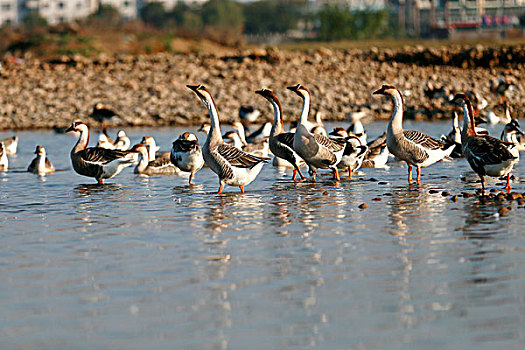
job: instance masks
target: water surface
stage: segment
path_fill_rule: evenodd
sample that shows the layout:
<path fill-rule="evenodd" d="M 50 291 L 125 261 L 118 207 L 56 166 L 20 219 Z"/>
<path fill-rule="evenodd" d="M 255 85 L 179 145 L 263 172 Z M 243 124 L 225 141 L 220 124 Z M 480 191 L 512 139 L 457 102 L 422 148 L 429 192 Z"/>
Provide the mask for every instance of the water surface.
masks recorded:
<path fill-rule="evenodd" d="M 217 196 L 218 178 L 207 168 L 196 174 L 193 187 L 187 186 L 187 177 L 139 177 L 129 168 L 100 187 L 94 180 L 73 173 L 68 154 L 76 139 L 50 132 L 20 132 L 19 155 L 10 159 L 10 172 L 0 174 L 0 310 L 0 348 L 5 349 L 318 349 L 519 349 L 525 347 L 525 270 L 524 207 L 516 202 L 483 203 L 477 198 L 460 198 L 456 203 L 440 193 L 472 192 L 480 186 L 465 160 L 442 162 L 423 170 L 423 186 L 407 186 L 405 165 L 395 163 L 388 169 L 364 169 L 359 175 L 336 184 L 324 175 L 318 184 L 291 182 L 291 170 L 284 172 L 267 165 L 242 196 L 237 188 L 227 187 L 224 196 Z M 24 172 L 37 144 L 44 144 L 54 165 L 63 170 L 44 178 Z M 133 143 L 144 135 L 153 134 L 165 151 L 183 128 L 129 129 Z M 449 130 L 449 123 L 417 123 L 413 127 L 436 136 Z M 513 190 L 525 193 L 524 164 L 517 165 Z M 367 125 L 371 138 L 379 135 L 386 126 L 381 121 Z M 487 187 L 502 189 L 501 181 L 490 179 Z M 497 214 L 502 205 L 512 207 L 507 216 Z M 492 130 L 499 135 L 500 125 Z M 12 133 L 0 133 L 2 139 Z M 366 202 L 367 209 L 357 207 Z"/>

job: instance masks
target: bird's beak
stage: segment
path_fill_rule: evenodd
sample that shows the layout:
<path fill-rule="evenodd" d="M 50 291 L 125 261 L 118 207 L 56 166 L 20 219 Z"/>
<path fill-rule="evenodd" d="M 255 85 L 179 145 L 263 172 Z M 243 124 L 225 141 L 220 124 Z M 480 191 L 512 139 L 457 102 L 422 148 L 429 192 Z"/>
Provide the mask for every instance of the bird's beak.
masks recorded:
<path fill-rule="evenodd" d="M 374 95 L 382 95 L 384 94 L 384 90 L 385 89 L 381 88 L 377 90 L 372 93 Z"/>
<path fill-rule="evenodd" d="M 299 84 L 295 86 L 290 86 L 286 88 L 292 91 L 297 93 L 300 86 L 300 84 Z"/>
<path fill-rule="evenodd" d="M 65 133 L 73 131 L 75 131 L 75 129 L 73 125 L 72 125 L 67 129 L 66 128 Z"/>

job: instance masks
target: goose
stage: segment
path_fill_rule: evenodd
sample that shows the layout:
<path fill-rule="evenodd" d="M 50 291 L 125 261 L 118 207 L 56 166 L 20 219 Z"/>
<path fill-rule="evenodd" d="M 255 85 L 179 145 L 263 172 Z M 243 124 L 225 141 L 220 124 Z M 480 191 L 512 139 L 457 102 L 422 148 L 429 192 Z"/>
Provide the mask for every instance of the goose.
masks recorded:
<path fill-rule="evenodd" d="M 463 152 L 472 169 L 478 174 L 481 180 L 482 190 L 484 194 L 485 186 L 484 176 L 500 177 L 504 176 L 508 177 L 505 189 L 510 193 L 510 173 L 513 167 L 519 161 L 519 154 L 515 146 L 511 143 L 499 140 L 493 137 L 486 135 L 477 135 L 474 126 L 473 116 L 474 114 L 472 106 L 468 97 L 464 94 L 456 94 L 452 102 L 460 106 L 463 110 L 463 128 L 461 137 L 462 139 Z"/>
<path fill-rule="evenodd" d="M 7 171 L 8 169 L 8 159 L 3 142 L 0 142 L 0 171 Z"/>
<path fill-rule="evenodd" d="M 201 147 L 196 136 L 192 133 L 186 132 L 179 136 L 179 138 L 173 142 L 170 157 L 172 163 L 182 170 L 190 173 L 189 184 L 191 185 L 194 174 L 204 166 L 204 161 Z"/>
<path fill-rule="evenodd" d="M 113 140 L 110 139 L 106 133 L 103 132 L 99 134 L 98 142 L 96 146 L 97 147 L 99 147 L 107 149 L 115 149 L 115 146 Z"/>
<path fill-rule="evenodd" d="M 141 143 L 132 146 L 131 151 L 139 153 L 139 162 L 134 169 L 134 173 L 144 175 L 169 175 L 176 174 L 180 173 L 180 169 L 171 163 L 169 159 L 161 158 L 156 159 L 151 161 L 149 159 L 149 151 L 147 146 Z"/>
<path fill-rule="evenodd" d="M 90 115 L 89 116 L 100 123 L 104 124 L 109 121 L 110 122 L 116 122 L 120 121 L 119 116 L 117 113 L 112 110 L 108 108 L 102 103 L 98 102 L 100 103 L 95 104 Z"/>
<path fill-rule="evenodd" d="M 158 158 L 163 158 L 169 160 L 170 158 L 170 153 L 172 152 L 159 152 L 160 148 L 157 144 L 153 136 L 147 135 L 148 136 L 143 136 L 143 137 L 140 143 L 145 144 L 148 148 L 148 156 L 150 161 L 154 160 Z"/>
<path fill-rule="evenodd" d="M 233 142 L 233 146 L 247 153 L 255 155 L 261 157 L 267 157 L 269 152 L 269 144 L 268 140 L 261 140 L 261 142 L 253 143 L 249 143 L 243 144 L 240 136 L 237 131 L 230 131 L 223 134 L 223 139 L 229 141 Z"/>
<path fill-rule="evenodd" d="M 450 155 L 453 158 L 459 158 L 463 157 L 461 141 L 461 130 L 459 124 L 458 115 L 456 111 L 452 111 L 452 122 L 453 120 L 452 130 L 446 135 L 441 135 L 441 141 L 447 146 L 452 146 L 453 144 L 454 148 Z"/>
<path fill-rule="evenodd" d="M 365 155 L 361 168 L 389 168 L 386 164 L 388 160 L 390 154 L 388 150 L 386 139 L 386 132 L 385 132 L 374 140 L 370 141 L 367 146 L 368 150 Z"/>
<path fill-rule="evenodd" d="M 219 189 L 217 194 L 221 194 L 225 184 L 232 186 L 238 186 L 243 194 L 244 192 L 244 187 L 252 182 L 261 171 L 263 166 L 269 159 L 255 156 L 241 151 L 234 147 L 224 143 L 221 133 L 218 113 L 213 99 L 210 92 L 202 85 L 187 85 L 201 100 L 208 110 L 211 121 L 211 128 L 202 149 L 203 157 L 206 163 L 219 177 Z"/>
<path fill-rule="evenodd" d="M 117 138 L 114 145 L 116 150 L 126 151 L 127 150 L 131 147 L 131 142 L 129 138 L 123 130 L 119 130 L 117 134 Z"/>
<path fill-rule="evenodd" d="M 359 111 L 348 114 L 348 118 L 350 122 L 350 126 L 347 129 L 348 134 L 356 136 L 361 142 L 361 144 L 367 144 L 367 136 L 363 125 L 361 119 L 367 116 L 367 111 Z"/>
<path fill-rule="evenodd" d="M 269 147 L 271 151 L 277 159 L 283 159 L 294 167 L 292 180 L 295 181 L 295 178 L 298 172 L 302 181 L 306 179 L 302 173 L 299 166 L 303 162 L 299 155 L 294 151 L 293 147 L 294 133 L 288 132 L 289 133 L 284 132 L 284 128 L 282 116 L 282 107 L 277 97 L 272 90 L 265 89 L 254 92 L 269 101 L 272 105 L 274 113 L 274 118 L 269 138 Z"/>
<path fill-rule="evenodd" d="M 4 145 L 6 155 L 7 155 L 11 156 L 16 154 L 17 152 L 17 148 L 19 139 L 18 136 L 12 136 L 12 137 L 5 139 L 1 141 Z"/>
<path fill-rule="evenodd" d="M 412 183 L 412 166 L 417 167 L 417 185 L 421 184 L 421 168 L 426 167 L 435 163 L 450 155 L 454 148 L 453 145 L 447 147 L 440 141 L 420 132 L 411 130 L 403 130 L 402 126 L 404 102 L 402 95 L 398 89 L 390 85 L 384 85 L 379 89 L 372 93 L 375 95 L 383 95 L 391 97 L 394 107 L 392 116 L 387 128 L 387 144 L 389 152 L 401 160 L 406 162 L 408 166 L 408 184 Z"/>
<path fill-rule="evenodd" d="M 510 123 L 512 119 L 509 106 L 505 97 L 506 96 L 502 96 L 500 104 L 492 106 L 491 108 L 486 110 L 486 120 L 490 125 L 495 125 L 499 123 L 506 124 Z"/>
<path fill-rule="evenodd" d="M 288 87 L 288 89 L 294 92 L 302 98 L 303 102 L 302 110 L 295 134 L 294 135 L 293 148 L 298 155 L 303 159 L 309 167 L 309 172 L 315 183 L 316 177 L 316 168 L 328 169 L 332 169 L 333 174 L 335 181 L 340 181 L 337 165 L 341 160 L 346 145 L 346 141 L 341 139 L 333 139 L 320 135 L 310 133 L 305 125 L 308 117 L 310 101 L 310 94 L 307 88 L 299 84 L 295 86 Z"/>
<path fill-rule="evenodd" d="M 46 156 L 46 150 L 42 145 L 38 145 L 34 153 L 37 155 L 32 161 L 28 167 L 27 171 L 32 173 L 41 175 L 50 174 L 55 172 L 55 168 Z"/>
<path fill-rule="evenodd" d="M 511 143 L 515 145 L 517 150 L 520 152 L 525 151 L 525 145 L 524 134 L 520 128 L 519 122 L 515 119 L 512 119 L 511 122 L 506 124 L 501 134 L 500 139 Z"/>
<path fill-rule="evenodd" d="M 249 143 L 253 143 L 257 142 L 261 139 L 265 140 L 269 138 L 272 126 L 272 124 L 268 122 L 267 122 L 263 124 L 258 128 L 258 129 L 251 133 L 246 137 L 246 142 Z"/>
<path fill-rule="evenodd" d="M 338 137 L 346 141 L 343 155 L 340 162 L 336 165 L 338 169 L 348 169 L 349 177 L 352 177 L 352 171 L 359 169 L 361 166 L 368 148 L 367 146 L 363 146 L 359 138 L 355 136 L 350 136 L 348 132 L 344 128 L 338 127 L 328 134 L 330 135 Z"/>
<path fill-rule="evenodd" d="M 105 179 L 112 178 L 122 171 L 126 167 L 138 162 L 138 153 L 131 151 L 110 150 L 98 147 L 87 148 L 89 140 L 89 129 L 87 125 L 80 121 L 75 121 L 65 132 L 75 131 L 80 133 L 80 137 L 71 152 L 70 156 L 74 170 L 79 174 L 89 177 L 93 177 L 97 180 L 99 184 L 103 184 Z"/>
<path fill-rule="evenodd" d="M 199 131 L 205 133 L 207 135 L 208 135 L 211 128 L 211 124 L 207 122 L 204 122 L 198 130 Z"/>
<path fill-rule="evenodd" d="M 249 123 L 253 123 L 257 120 L 260 115 L 260 111 L 256 109 L 252 106 L 241 106 L 239 110 L 239 118 L 243 121 Z"/>
<path fill-rule="evenodd" d="M 327 136 L 327 132 L 326 132 L 322 118 L 322 113 L 318 110 L 315 115 L 315 121 L 311 121 L 307 120 L 303 123 L 309 132 L 314 133 L 314 129 L 315 130 L 317 134 L 321 134 L 322 135 Z M 294 121 L 290 124 L 292 129 L 296 128 L 298 124 L 298 121 Z M 319 128 L 315 129 L 317 128 L 315 127 L 321 127 Z M 323 131 L 322 132 L 323 128 L 324 132 Z"/>

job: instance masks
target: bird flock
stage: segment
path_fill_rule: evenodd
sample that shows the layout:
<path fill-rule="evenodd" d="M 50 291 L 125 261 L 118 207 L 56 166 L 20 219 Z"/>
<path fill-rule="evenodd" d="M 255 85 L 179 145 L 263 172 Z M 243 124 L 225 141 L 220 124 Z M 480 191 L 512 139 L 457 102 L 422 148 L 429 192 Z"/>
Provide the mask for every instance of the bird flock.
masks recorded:
<path fill-rule="evenodd" d="M 89 137 L 89 127 L 83 121 L 75 121 L 65 132 L 78 132 L 78 139 L 70 154 L 73 169 L 80 175 L 95 178 L 99 184 L 115 176 L 128 166 L 135 165 L 134 173 L 146 175 L 166 175 L 188 173 L 190 186 L 195 174 L 206 165 L 218 176 L 219 186 L 217 194 L 223 193 L 225 185 L 238 187 L 243 194 L 245 187 L 255 180 L 271 154 L 274 165 L 293 168 L 292 181 L 303 181 L 307 179 L 301 168 L 307 167 L 311 181 L 316 182 L 319 169 L 331 170 L 334 181 L 341 181 L 340 171 L 348 171 L 349 178 L 359 168 L 383 168 L 390 158 L 405 162 L 408 168 L 408 184 L 412 183 L 412 168 L 416 168 L 416 183 L 421 184 L 421 169 L 443 160 L 465 157 L 473 170 L 480 176 L 482 194 L 485 190 L 485 176 L 506 178 L 506 190 L 510 193 L 512 169 L 519 160 L 519 152 L 525 150 L 525 141 L 517 120 L 511 117 L 504 91 L 500 93 L 503 112 L 499 117 L 491 110 L 487 110 L 487 123 L 506 123 L 500 139 L 490 136 L 486 130 L 479 127 L 479 109 L 486 107 L 486 101 L 482 101 L 472 92 L 459 93 L 449 96 L 441 89 L 425 90 L 425 94 L 447 98 L 448 102 L 456 106 L 452 120 L 452 131 L 446 136 L 437 139 L 415 130 L 403 130 L 404 96 L 394 85 L 384 85 L 372 94 L 387 96 L 392 102 L 392 115 L 384 134 L 367 143 L 367 135 L 360 121 L 364 113 L 355 113 L 350 117 L 352 124 L 349 129 L 338 127 L 328 134 L 324 128 L 320 115 L 316 115 L 315 122 L 309 121 L 311 94 L 305 86 L 299 84 L 286 88 L 298 96 L 303 104 L 298 123 L 287 133 L 284 128 L 282 107 L 275 93 L 268 89 L 261 89 L 254 92 L 269 102 L 274 112 L 273 123 L 265 123 L 256 131 L 249 133 L 244 122 L 233 122 L 233 131 L 222 134 L 218 110 L 210 91 L 204 85 L 186 85 L 201 101 L 208 111 L 210 123 L 203 124 L 200 130 L 208 135 L 202 147 L 194 133 L 185 132 L 173 142 L 170 152 L 160 153 L 153 136 L 145 136 L 140 143 L 133 145 L 123 130 L 119 131 L 114 141 L 103 128 L 96 147 L 88 147 Z M 44 146 L 37 145 L 35 155 L 27 170 L 35 174 L 46 175 L 56 170 L 47 157 Z M 18 140 L 16 136 L 0 142 L 0 170 L 8 170 L 8 155 L 16 154 Z M 255 122 L 261 113 L 252 107 L 242 107 L 238 113 L 242 121 Z M 119 117 L 116 113 L 97 104 L 92 113 L 103 123 L 105 119 Z M 459 127 L 458 112 L 463 115 L 463 128 Z"/>

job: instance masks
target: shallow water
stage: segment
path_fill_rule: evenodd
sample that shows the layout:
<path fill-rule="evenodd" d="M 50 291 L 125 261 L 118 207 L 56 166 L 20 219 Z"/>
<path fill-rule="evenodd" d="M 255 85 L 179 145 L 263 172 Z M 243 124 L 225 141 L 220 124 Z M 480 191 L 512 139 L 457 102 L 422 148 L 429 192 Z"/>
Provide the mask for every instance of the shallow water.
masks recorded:
<path fill-rule="evenodd" d="M 460 198 L 456 203 L 441 195 L 442 190 L 455 194 L 472 192 L 480 186 L 465 160 L 442 162 L 423 170 L 422 187 L 406 185 L 406 166 L 394 163 L 389 170 L 364 168 L 359 176 L 335 184 L 324 175 L 320 183 L 292 183 L 290 175 L 267 165 L 242 196 L 236 188 L 227 187 L 224 196 L 216 196 L 217 178 L 208 168 L 196 174 L 192 188 L 187 186 L 187 177 L 138 177 L 129 168 L 103 186 L 72 172 L 68 153 L 76 140 L 70 136 L 44 132 L 20 132 L 19 155 L 10 159 L 10 172 L 0 174 L 0 310 L 0 348 L 5 349 L 348 349 L 480 349 L 516 349 L 525 347 L 525 269 L 524 208 L 516 203 L 484 204 L 477 198 Z M 65 170 L 42 178 L 23 171 L 31 161 L 36 144 L 44 144 L 55 167 Z M 176 128 L 130 129 L 128 133 L 135 143 L 145 134 L 155 135 L 163 150 L 184 130 Z M 437 136 L 449 130 L 449 123 L 418 123 L 413 127 Z M 516 167 L 513 191 L 525 192 L 523 161 Z M 370 136 L 375 137 L 385 129 L 384 122 L 367 124 Z M 497 214 L 501 205 L 513 208 L 506 217 Z M 502 189 L 498 180 L 490 179 L 487 187 Z M 357 207 L 362 203 L 369 205 L 365 210 Z M 1 140 L 12 133 L 0 133 Z M 492 130 L 499 135 L 500 126 Z"/>

